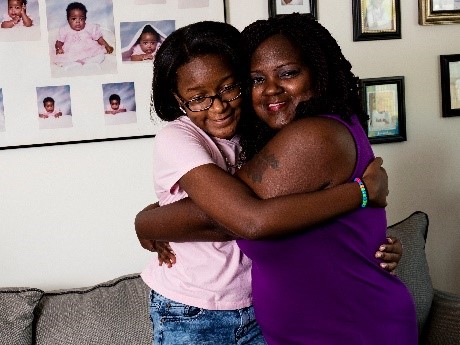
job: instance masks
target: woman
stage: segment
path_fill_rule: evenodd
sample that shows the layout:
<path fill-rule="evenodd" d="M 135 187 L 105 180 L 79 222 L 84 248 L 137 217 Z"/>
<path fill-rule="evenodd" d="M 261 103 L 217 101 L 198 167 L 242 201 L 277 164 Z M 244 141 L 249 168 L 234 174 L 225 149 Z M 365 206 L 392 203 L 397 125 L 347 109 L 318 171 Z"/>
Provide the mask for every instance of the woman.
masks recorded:
<path fill-rule="evenodd" d="M 252 209 L 261 210 L 256 205 L 248 200 L 247 189 L 242 188 L 240 184 L 235 184 L 234 180 L 223 171 L 211 164 L 205 164 L 188 169 L 180 177 L 174 189 L 179 188 L 187 192 L 192 199 L 231 230 L 241 236 L 249 238 L 266 237 L 271 237 L 282 234 L 286 234 L 293 229 L 299 229 L 299 219 L 306 216 L 311 209 L 315 209 L 316 217 L 321 218 L 319 221 L 326 219 L 327 210 L 335 204 L 348 203 L 347 195 L 339 196 L 334 203 L 323 209 L 321 205 L 307 203 L 300 205 L 289 203 L 285 197 L 279 205 L 283 210 L 281 214 L 287 218 L 280 217 L 276 214 L 268 216 L 269 221 L 262 220 L 253 226 L 249 224 L 255 218 L 266 218 L 266 212 L 259 216 Z M 201 127 L 197 118 L 208 117 L 215 113 L 228 114 L 228 108 L 233 107 L 232 103 L 237 97 L 223 98 L 223 92 L 239 82 L 236 78 L 239 73 L 231 71 L 225 63 L 223 67 L 219 67 L 219 60 L 228 61 L 224 58 L 215 60 L 216 55 L 220 55 L 221 51 L 210 54 L 209 49 L 200 48 L 201 53 L 180 63 L 173 62 L 169 59 L 164 59 L 169 63 L 172 80 L 162 80 L 161 75 L 167 73 L 161 67 L 164 54 L 171 40 L 180 35 L 178 33 L 165 42 L 158 54 L 155 67 L 154 93 L 155 107 L 163 118 L 162 107 L 167 101 L 167 97 L 176 99 L 176 104 L 169 102 L 168 106 L 173 108 L 169 113 L 173 117 L 169 120 L 175 120 L 178 116 L 177 108 L 182 108 L 189 119 L 196 122 L 195 124 L 209 134 L 219 137 L 224 131 L 215 131 L 215 127 L 206 127 L 205 121 Z M 164 302 L 164 297 L 153 294 L 152 303 L 153 319 L 157 318 L 160 312 L 164 324 L 178 315 L 164 314 L 162 306 L 173 306 L 178 309 L 190 310 L 190 306 L 180 306 L 174 301 Z M 144 238 L 145 232 L 152 231 L 150 216 L 152 211 L 148 209 L 141 212 L 136 219 L 136 229 L 140 238 Z M 267 175 L 271 177 L 269 190 L 274 193 L 283 189 L 284 178 L 280 181 L 276 176 L 282 170 L 273 165 L 271 171 L 266 171 Z M 183 144 L 179 144 L 180 138 L 172 141 L 165 140 L 165 134 L 161 133 L 157 136 L 156 151 L 161 150 L 165 146 L 173 142 L 178 152 L 182 152 Z M 209 89 L 208 85 L 209 81 L 220 80 L 228 80 L 228 87 L 219 83 Z M 241 172 L 254 177 L 257 171 L 242 167 Z M 286 163 L 293 160 L 292 150 L 284 157 L 280 161 L 284 159 Z M 184 240 L 184 238 L 176 237 L 178 233 L 174 233 L 163 239 Z M 198 100 L 210 99 L 210 103 L 206 103 L 204 107 L 200 107 Z M 174 223 L 182 218 L 177 212 L 170 220 Z M 168 193 L 173 189 L 171 185 L 158 189 Z M 177 159 L 166 156 L 162 163 L 169 165 L 169 160 Z M 144 271 L 143 276 L 147 282 L 150 277 L 149 272 Z M 248 185 L 261 183 L 253 179 L 247 181 Z M 219 261 L 208 264 L 206 261 L 205 266 L 220 265 Z M 170 54 L 175 60 L 180 59 L 180 54 Z M 156 92 L 161 89 L 166 94 L 160 97 Z M 185 256 L 180 259 L 180 264 L 187 264 Z M 189 317 L 188 322 L 194 321 L 199 313 L 194 313 L 193 320 Z M 207 272 L 202 272 L 191 273 L 196 277 Z M 195 92 L 201 91 L 204 89 L 203 95 L 195 95 Z M 153 238 L 162 238 L 167 233 L 158 235 Z M 226 133 L 224 138 L 231 138 L 232 134 Z M 192 282 L 178 285 L 188 287 Z M 187 46 L 187 55 L 193 50 Z M 223 181 L 218 188 L 216 180 Z M 150 279 L 151 284 L 155 285 L 155 279 Z M 191 223 L 196 223 L 198 218 L 194 218 Z M 207 287 L 201 286 L 204 294 Z M 270 203 L 278 201 L 274 199 L 269 199 Z M 190 225 L 186 223 L 184 227 L 188 229 Z M 160 233 L 161 229 L 155 228 L 156 232 Z M 162 273 L 169 275 L 167 269 Z M 193 236 L 188 232 L 188 239 Z M 188 289 L 181 288 L 181 293 Z M 306 187 L 300 186 L 300 188 L 309 188 L 307 183 Z M 206 70 L 207 65 L 213 67 Z M 184 279 L 187 275 L 188 271 L 184 273 Z M 234 212 L 239 207 L 240 212 Z M 192 40 L 197 37 L 196 32 Z M 229 64 L 235 68 L 236 64 Z M 256 168 L 260 171 L 260 164 Z M 166 327 L 162 323 L 159 327 Z M 304 223 L 301 229 L 306 228 Z M 323 204 L 328 203 L 327 198 Z M 184 321 L 183 314 L 180 319 Z M 192 308 L 195 312 L 198 308 Z M 168 86 L 168 82 L 173 84 Z M 334 190 L 329 188 L 329 192 Z M 375 261 L 375 266 L 379 269 Z M 156 271 L 152 271 L 154 276 Z M 163 290 L 168 294 L 168 290 Z M 230 219 L 228 217 L 230 210 Z M 208 40 L 212 41 L 209 36 Z M 298 169 L 302 173 L 302 169 Z"/>

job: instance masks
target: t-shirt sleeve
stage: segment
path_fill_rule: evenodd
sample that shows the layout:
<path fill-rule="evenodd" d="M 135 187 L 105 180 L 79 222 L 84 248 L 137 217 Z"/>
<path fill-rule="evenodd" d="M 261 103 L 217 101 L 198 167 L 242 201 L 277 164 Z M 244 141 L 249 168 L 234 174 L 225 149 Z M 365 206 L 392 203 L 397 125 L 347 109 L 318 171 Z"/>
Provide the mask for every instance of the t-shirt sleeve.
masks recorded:
<path fill-rule="evenodd" d="M 192 169 L 205 164 L 216 164 L 215 160 L 212 155 L 212 151 L 208 144 L 206 139 L 197 131 L 192 128 L 180 126 L 173 123 L 163 128 L 155 137 L 154 146 L 153 168 L 155 189 L 161 203 L 162 198 L 161 193 L 176 193 L 178 188 L 177 183 L 179 179 Z"/>

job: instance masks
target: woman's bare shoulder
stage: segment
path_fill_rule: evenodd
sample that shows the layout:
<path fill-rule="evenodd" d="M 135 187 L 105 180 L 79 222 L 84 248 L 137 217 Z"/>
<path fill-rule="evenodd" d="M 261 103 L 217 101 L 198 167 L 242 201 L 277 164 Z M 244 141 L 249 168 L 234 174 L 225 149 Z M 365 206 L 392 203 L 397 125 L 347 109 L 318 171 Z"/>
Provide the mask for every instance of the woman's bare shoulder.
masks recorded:
<path fill-rule="evenodd" d="M 334 185 L 345 180 L 352 173 L 356 156 L 356 150 L 353 138 L 347 129 L 339 122 L 332 119 L 317 117 L 311 117 L 294 121 L 282 129 L 243 169 L 239 176 L 257 193 L 261 196 L 266 197 L 283 194 L 314 191 Z"/>

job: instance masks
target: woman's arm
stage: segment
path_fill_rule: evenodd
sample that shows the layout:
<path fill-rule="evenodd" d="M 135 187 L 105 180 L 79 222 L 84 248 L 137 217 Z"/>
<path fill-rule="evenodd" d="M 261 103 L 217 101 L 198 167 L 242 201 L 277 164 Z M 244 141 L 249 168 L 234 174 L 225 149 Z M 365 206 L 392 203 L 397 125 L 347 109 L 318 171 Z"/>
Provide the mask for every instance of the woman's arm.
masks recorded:
<path fill-rule="evenodd" d="M 325 155 L 334 164 L 334 160 L 341 162 L 347 157 L 354 167 L 354 142 L 346 129 L 341 129 L 346 132 L 345 138 L 349 140 L 348 145 L 352 145 L 352 157 L 340 151 L 333 157 L 322 151 L 331 150 L 337 145 L 334 133 L 316 139 L 314 134 L 323 133 L 326 127 L 323 120 L 310 119 L 310 124 L 299 127 L 300 120 L 287 131 L 283 130 L 275 137 L 252 163 L 246 165 L 239 174 L 246 183 L 257 192 L 257 195 L 247 186 L 213 164 L 203 165 L 191 170 L 180 179 L 179 183 L 195 203 L 225 228 L 230 229 L 235 236 L 250 239 L 258 239 L 280 236 L 295 232 L 355 209 L 361 205 L 362 196 L 356 183 L 349 183 L 319 192 L 308 194 L 299 194 L 337 185 L 347 180 L 352 171 L 345 171 L 340 181 L 328 181 L 310 182 L 315 175 L 327 176 L 326 170 L 341 170 L 336 167 L 327 169 L 316 162 L 318 155 Z M 186 229 L 189 235 L 195 221 L 203 221 L 203 215 L 164 208 L 157 211 L 162 213 L 161 217 L 175 221 L 165 227 L 156 225 L 154 231 L 157 239 L 175 241 L 177 237 L 173 238 L 170 229 Z M 154 218 L 147 212 L 141 212 L 136 219 L 136 229 L 144 237 L 153 227 Z M 382 206 L 386 206 L 387 185 L 385 184 L 379 200 Z M 276 161 L 279 165 L 267 164 L 267 157 Z M 185 223 L 191 213 L 194 218 Z M 272 198 L 277 193 L 283 197 Z M 186 207 L 193 207 L 189 203 Z M 184 228 L 184 223 L 189 225 Z"/>

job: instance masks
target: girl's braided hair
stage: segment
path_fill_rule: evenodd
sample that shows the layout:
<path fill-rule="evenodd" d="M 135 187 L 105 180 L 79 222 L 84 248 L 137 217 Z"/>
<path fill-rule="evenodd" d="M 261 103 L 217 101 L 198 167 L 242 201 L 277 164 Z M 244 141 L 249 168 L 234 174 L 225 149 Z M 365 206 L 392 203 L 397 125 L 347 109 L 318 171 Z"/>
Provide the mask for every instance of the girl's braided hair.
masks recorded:
<path fill-rule="evenodd" d="M 283 35 L 299 50 L 304 63 L 311 70 L 314 90 L 314 95 L 310 100 L 299 103 L 296 112 L 296 119 L 324 114 L 336 114 L 349 123 L 353 114 L 357 115 L 361 125 L 365 128 L 368 117 L 362 108 L 359 80 L 352 72 L 350 63 L 343 55 L 337 42 L 325 28 L 310 14 L 293 13 L 286 15 L 280 15 L 264 20 L 256 21 L 245 28 L 242 33 L 248 73 L 250 69 L 250 61 L 252 56 L 261 43 L 270 37 L 279 34 Z M 248 158 L 252 157 L 277 133 L 260 120 L 246 103 L 245 116 L 240 126 L 241 136 L 241 142 Z M 246 99 L 250 99 L 252 90 L 248 90 Z"/>

